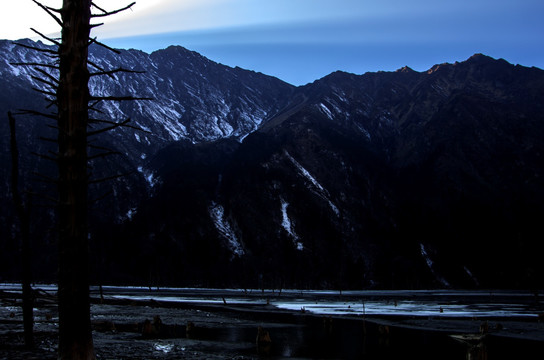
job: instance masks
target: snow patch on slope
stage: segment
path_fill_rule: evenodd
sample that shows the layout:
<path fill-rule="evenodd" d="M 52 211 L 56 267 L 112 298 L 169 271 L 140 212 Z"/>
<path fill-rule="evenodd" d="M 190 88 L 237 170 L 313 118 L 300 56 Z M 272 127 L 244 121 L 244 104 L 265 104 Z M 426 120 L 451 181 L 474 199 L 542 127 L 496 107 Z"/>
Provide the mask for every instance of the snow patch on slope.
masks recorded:
<path fill-rule="evenodd" d="M 153 188 L 159 181 L 159 179 L 155 177 L 155 176 L 154 172 L 146 170 L 142 166 L 138 166 L 138 169 L 137 167 L 138 172 L 142 174 L 147 182 L 150 188 Z"/>
<path fill-rule="evenodd" d="M 464 265 L 464 270 L 469 277 L 473 280 L 476 286 L 479 286 L 479 281 L 477 279 L 469 269 L 465 266 Z"/>
<path fill-rule="evenodd" d="M 304 249 L 304 245 L 299 240 L 299 236 L 295 233 L 293 225 L 288 215 L 287 210 L 287 209 L 289 205 L 283 198 L 280 198 L 281 203 L 282 219 L 282 226 L 291 237 L 293 240 L 294 245 L 296 246 L 297 250 L 301 251 Z"/>
<path fill-rule="evenodd" d="M 216 228 L 222 237 L 226 239 L 228 248 L 230 249 L 234 256 L 243 256 L 245 252 L 241 243 L 237 237 L 230 223 L 225 219 L 224 214 L 224 208 L 219 204 L 212 202 L 209 208 L 209 214 L 213 221 Z"/>
<path fill-rule="evenodd" d="M 368 130 L 361 125 L 362 124 L 356 123 L 355 122 L 355 126 L 359 129 L 358 130 L 362 132 L 369 141 L 371 141 L 371 135 Z"/>
<path fill-rule="evenodd" d="M 437 280 L 443 285 L 447 287 L 451 287 L 448 281 L 446 280 L 436 272 L 434 268 L 434 264 L 427 251 L 425 247 L 421 242 L 420 244 L 420 248 L 421 254 L 430 270 Z"/>
<path fill-rule="evenodd" d="M 327 115 L 328 118 L 332 120 L 333 118 L 333 116 L 331 112 L 328 108 L 327 106 L 322 103 L 319 104 L 320 108 L 325 115 Z"/>
<path fill-rule="evenodd" d="M 311 173 L 307 170 L 286 151 L 285 150 L 285 155 L 298 170 L 300 174 L 310 182 L 315 188 L 317 194 L 321 197 L 327 201 L 332 211 L 338 216 L 340 216 L 340 212 L 337 206 L 331 201 L 329 193 L 315 178 Z"/>

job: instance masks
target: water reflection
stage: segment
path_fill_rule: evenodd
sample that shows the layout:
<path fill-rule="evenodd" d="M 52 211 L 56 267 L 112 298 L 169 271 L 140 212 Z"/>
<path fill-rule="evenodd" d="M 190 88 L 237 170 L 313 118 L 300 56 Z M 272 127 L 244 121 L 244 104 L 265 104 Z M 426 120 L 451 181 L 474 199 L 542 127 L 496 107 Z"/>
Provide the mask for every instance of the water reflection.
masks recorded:
<path fill-rule="evenodd" d="M 284 358 L 333 359 L 391 359 L 410 358 L 414 357 L 420 359 L 462 359 L 465 355 L 465 349 L 459 346 L 455 346 L 455 341 L 445 335 L 439 335 L 393 328 L 359 321 L 327 318 L 306 318 L 298 324 L 292 325 L 269 324 L 271 327 L 259 329 L 246 327 L 231 327 L 219 329 L 208 329 L 199 333 L 199 339 L 204 340 L 223 341 L 248 344 L 247 355 L 278 359 Z M 259 342 L 259 335 L 267 331 L 269 341 Z"/>
<path fill-rule="evenodd" d="M 486 334 L 466 334 L 464 335 L 451 335 L 452 338 L 460 343 L 464 346 L 467 360 L 488 360 L 488 353 L 486 343 Z"/>
<path fill-rule="evenodd" d="M 398 328 L 350 319 L 312 317 L 301 320 L 299 324 L 291 325 L 271 324 L 265 329 L 269 334 L 270 342 L 260 343 L 255 340 L 259 333 L 258 328 L 240 327 L 232 327 L 220 329 L 211 329 L 201 335 L 208 340 L 225 341 L 248 344 L 246 355 L 269 359 L 295 358 L 300 359 L 363 359 L 367 360 L 380 359 L 397 359 L 416 358 L 422 360 L 458 360 L 517 359 L 526 358 L 535 352 L 542 353 L 542 344 L 509 339 L 500 339 L 476 334 L 471 337 L 466 335 L 461 341 L 443 333 Z"/>
<path fill-rule="evenodd" d="M 394 359 L 415 357 L 421 359 L 460 359 L 464 356 L 463 349 L 457 348 L 452 351 L 452 341 L 445 336 L 438 336 L 397 329 L 394 330 L 387 326 L 371 324 L 366 324 L 366 332 L 361 321 L 348 321 L 340 319 L 335 319 L 333 327 L 318 320 L 311 320 L 307 325 L 293 328 L 277 328 L 271 331 L 272 343 L 271 355 L 289 358 L 352 359 Z"/>

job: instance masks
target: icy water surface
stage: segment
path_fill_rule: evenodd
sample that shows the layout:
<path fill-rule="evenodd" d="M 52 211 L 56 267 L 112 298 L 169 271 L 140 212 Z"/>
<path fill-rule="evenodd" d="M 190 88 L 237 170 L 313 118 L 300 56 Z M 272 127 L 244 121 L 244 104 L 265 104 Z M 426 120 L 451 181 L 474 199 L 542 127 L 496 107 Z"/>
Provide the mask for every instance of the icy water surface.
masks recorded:
<path fill-rule="evenodd" d="M 151 290 L 147 288 L 127 287 L 104 287 L 104 294 L 113 298 L 127 298 L 135 300 L 153 300 L 186 303 L 244 305 L 258 305 L 269 304 L 279 309 L 304 311 L 315 314 L 356 316 L 371 315 L 411 316 L 424 317 L 434 316 L 449 317 L 538 317 L 534 304 L 540 299 L 533 293 L 510 291 L 460 291 L 450 290 L 436 291 L 432 290 L 410 291 L 346 291 L 288 290 L 278 291 L 268 290 L 210 289 L 183 289 L 167 288 Z"/>
<path fill-rule="evenodd" d="M 540 302 L 540 298 L 532 292 L 514 291 L 460 291 L 456 290 L 384 291 L 334 291 L 312 290 L 251 290 L 229 289 L 175 288 L 159 288 L 103 286 L 103 293 L 106 298 L 141 300 L 153 300 L 191 304 L 261 305 L 268 304 L 280 309 L 306 311 L 313 314 L 354 316 L 373 315 L 411 316 L 424 317 L 439 315 L 443 317 L 537 317 L 539 313 L 535 309 L 535 303 Z M 20 291 L 20 284 L 0 284 L 0 290 L 9 291 Z M 48 291 L 56 292 L 56 285 L 39 285 L 38 288 Z M 90 289 L 93 296 L 98 296 L 99 288 L 95 286 Z"/>

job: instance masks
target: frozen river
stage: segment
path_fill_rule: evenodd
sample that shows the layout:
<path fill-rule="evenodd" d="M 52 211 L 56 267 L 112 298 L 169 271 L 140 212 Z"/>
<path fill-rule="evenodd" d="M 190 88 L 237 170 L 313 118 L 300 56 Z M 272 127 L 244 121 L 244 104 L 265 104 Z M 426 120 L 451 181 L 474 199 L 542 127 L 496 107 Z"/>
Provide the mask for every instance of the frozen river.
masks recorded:
<path fill-rule="evenodd" d="M 105 297 L 123 298 L 142 300 L 153 299 L 159 301 L 211 304 L 246 305 L 263 305 L 268 304 L 279 309 L 299 311 L 322 315 L 351 315 L 355 316 L 372 315 L 412 316 L 475 317 L 538 317 L 538 299 L 535 294 L 527 292 L 501 291 L 456 291 L 452 290 L 438 291 L 425 290 L 419 291 L 343 291 L 291 290 L 276 291 L 268 290 L 210 289 L 184 289 L 166 288 L 154 291 L 144 288 L 104 287 Z M 99 290 L 93 289 L 95 293 Z"/>
<path fill-rule="evenodd" d="M 348 291 L 312 290 L 265 290 L 182 288 L 162 288 L 103 286 L 103 296 L 107 299 L 152 300 L 184 304 L 257 306 L 270 305 L 281 310 L 300 311 L 319 315 L 370 316 L 401 316 L 424 317 L 436 316 L 458 318 L 489 317 L 512 318 L 537 318 L 541 310 L 539 293 L 524 291 L 490 290 L 469 291 L 457 290 L 396 290 L 392 291 L 374 290 Z M 14 284 L 0 284 L 0 290 L 9 291 L 18 291 L 21 286 Z M 40 285 L 34 287 L 50 292 L 56 292 L 56 285 Z M 91 291 L 92 297 L 100 297 L 98 286 L 92 286 Z"/>

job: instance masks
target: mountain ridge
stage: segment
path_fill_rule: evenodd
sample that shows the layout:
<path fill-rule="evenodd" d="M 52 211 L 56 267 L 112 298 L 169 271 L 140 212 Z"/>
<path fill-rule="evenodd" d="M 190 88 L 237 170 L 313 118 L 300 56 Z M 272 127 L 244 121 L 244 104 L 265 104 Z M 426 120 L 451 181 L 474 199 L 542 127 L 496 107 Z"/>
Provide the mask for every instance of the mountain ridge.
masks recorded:
<path fill-rule="evenodd" d="M 120 149 L 123 161 L 111 160 L 99 171 L 116 172 L 121 165 L 133 170 L 133 176 L 111 183 L 115 194 L 93 212 L 95 226 L 92 231 L 94 282 L 152 283 L 200 286 L 374 288 L 473 287 L 533 287 L 544 272 L 538 260 L 538 239 L 542 234 L 538 221 L 544 214 L 543 156 L 544 150 L 544 71 L 477 54 L 462 62 L 437 65 L 421 73 L 405 67 L 396 71 L 355 74 L 338 71 L 298 88 L 274 78 L 236 68 L 221 66 L 181 47 L 170 47 L 167 52 L 122 52 L 127 58 L 105 53 L 96 60 L 113 67 L 116 59 L 128 68 L 138 65 L 148 71 L 139 82 L 120 76 L 121 85 L 95 82 L 94 91 L 128 90 L 138 96 L 161 96 L 155 105 L 140 103 L 102 108 L 105 114 L 123 113 L 152 134 L 119 131 L 100 141 Z M 5 94 L 19 90 L 18 102 L 28 103 L 23 84 L 7 81 Z M 6 225 L 12 223 L 6 204 L 0 216 Z M 42 130 L 29 128 L 26 147 L 32 147 L 31 137 Z M 0 72 L 14 70 L 1 64 L 6 54 L 0 53 Z M 8 189 L 7 174 L 3 174 L 3 186 Z M 43 257 L 41 267 L 54 262 Z M 0 98 L 0 109 L 7 103 Z"/>

